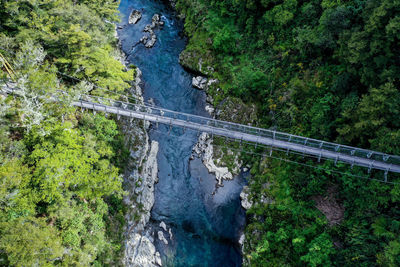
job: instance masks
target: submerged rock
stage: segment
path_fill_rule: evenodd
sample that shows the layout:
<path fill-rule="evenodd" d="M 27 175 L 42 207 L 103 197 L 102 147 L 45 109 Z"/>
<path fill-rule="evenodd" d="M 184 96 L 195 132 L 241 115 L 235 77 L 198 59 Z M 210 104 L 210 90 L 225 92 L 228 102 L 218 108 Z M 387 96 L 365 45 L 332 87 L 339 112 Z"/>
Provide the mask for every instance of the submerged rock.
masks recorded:
<path fill-rule="evenodd" d="M 158 233 L 158 239 L 164 243 L 166 245 L 168 245 L 168 241 L 164 236 L 163 232 L 162 231 L 158 231 L 157 235 Z"/>
<path fill-rule="evenodd" d="M 129 18 L 128 23 L 131 24 L 135 24 L 141 19 L 142 15 L 140 11 L 138 10 L 133 10 L 130 15 Z"/>

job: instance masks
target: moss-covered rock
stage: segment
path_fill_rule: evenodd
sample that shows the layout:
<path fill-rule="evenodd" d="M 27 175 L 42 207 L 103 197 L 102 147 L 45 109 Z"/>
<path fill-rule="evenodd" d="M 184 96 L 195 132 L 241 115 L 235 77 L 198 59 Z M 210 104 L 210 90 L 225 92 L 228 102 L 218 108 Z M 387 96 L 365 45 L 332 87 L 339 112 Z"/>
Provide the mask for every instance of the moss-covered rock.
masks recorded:
<path fill-rule="evenodd" d="M 229 121 L 242 124 L 251 125 L 257 120 L 257 109 L 255 104 L 251 103 L 245 103 L 239 98 L 232 97 L 228 97 L 219 104 L 217 114 L 218 119 L 223 120 Z"/>

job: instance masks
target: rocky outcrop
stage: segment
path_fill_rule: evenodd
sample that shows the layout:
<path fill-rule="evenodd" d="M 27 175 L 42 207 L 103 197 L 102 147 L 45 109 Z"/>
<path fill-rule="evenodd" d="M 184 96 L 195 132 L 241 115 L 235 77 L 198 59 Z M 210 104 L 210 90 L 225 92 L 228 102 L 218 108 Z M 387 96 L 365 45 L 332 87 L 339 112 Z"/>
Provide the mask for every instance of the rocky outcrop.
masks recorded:
<path fill-rule="evenodd" d="M 251 208 L 253 206 L 253 202 L 250 200 L 249 195 L 249 191 L 250 191 L 248 186 L 244 186 L 241 193 L 240 192 L 241 203 L 242 207 L 247 210 Z"/>
<path fill-rule="evenodd" d="M 216 79 L 209 79 L 206 77 L 201 76 L 197 76 L 192 78 L 192 86 L 199 89 L 207 91 L 209 87 L 213 84 L 217 83 L 219 81 Z"/>
<path fill-rule="evenodd" d="M 168 230 L 167 224 L 166 226 L 165 222 L 161 221 L 159 225 L 159 227 L 162 229 L 157 232 L 158 238 L 161 241 L 166 245 L 170 244 L 169 243 L 169 241 L 168 242 L 167 238 L 169 235 L 169 240 L 172 240 L 173 239 L 172 230 L 170 227 Z M 165 235 L 164 233 L 165 231 Z"/>
<path fill-rule="evenodd" d="M 215 108 L 213 107 L 214 106 L 208 103 L 206 103 L 205 108 L 205 109 L 212 117 L 215 113 Z"/>
<path fill-rule="evenodd" d="M 192 86 L 199 89 L 204 90 L 206 89 L 208 79 L 206 77 L 200 76 L 196 76 L 198 77 L 193 77 L 192 80 Z"/>
<path fill-rule="evenodd" d="M 159 14 L 155 14 L 152 18 L 152 20 L 151 24 L 146 25 L 143 31 L 143 32 L 147 33 L 138 41 L 144 44 L 146 48 L 150 48 L 154 46 L 157 39 L 157 37 L 154 31 L 157 28 L 163 27 L 164 23 L 161 19 L 160 15 Z"/>
<path fill-rule="evenodd" d="M 200 75 L 209 76 L 213 75 L 214 69 L 209 62 L 213 61 L 212 60 L 211 52 L 206 52 L 205 55 L 202 51 L 190 50 L 188 48 L 182 52 L 179 56 L 179 63 L 184 67 L 192 72 L 202 74 Z"/>
<path fill-rule="evenodd" d="M 214 152 L 214 148 L 212 144 L 213 141 L 207 133 L 201 133 L 198 141 L 196 145 L 194 146 L 193 151 L 198 156 L 202 158 L 203 163 L 210 173 L 214 173 L 219 186 L 223 186 L 223 180 L 229 180 L 233 179 L 233 174 L 229 171 L 228 167 L 220 167 L 215 164 L 213 156 Z M 240 167 L 241 163 L 237 162 L 236 165 Z M 218 163 L 218 158 L 217 161 Z"/>
<path fill-rule="evenodd" d="M 255 123 L 257 120 L 257 108 L 255 104 L 249 103 L 245 103 L 239 98 L 232 97 L 228 97 L 222 101 L 218 106 L 217 110 L 216 115 L 218 119 L 231 121 L 236 123 L 245 124 L 256 126 Z"/>
<path fill-rule="evenodd" d="M 244 245 L 245 239 L 245 235 L 243 232 L 240 236 L 239 240 L 238 242 L 241 248 L 242 254 L 243 254 Z"/>
<path fill-rule="evenodd" d="M 141 171 L 138 169 L 133 171 L 130 176 L 126 179 L 134 190 L 125 201 L 129 206 L 132 212 L 127 216 L 128 234 L 125 252 L 124 262 L 126 266 L 157 266 L 158 262 L 155 248 L 153 244 L 153 237 L 150 230 L 147 226 L 150 218 L 150 212 L 154 204 L 154 184 L 158 181 L 157 174 L 158 170 L 157 163 L 158 144 L 156 141 L 152 141 L 150 149 L 146 154 L 147 159 L 143 161 Z"/>
<path fill-rule="evenodd" d="M 211 85 L 218 83 L 218 80 L 216 79 L 208 79 L 207 77 L 201 76 L 197 76 L 192 78 L 192 86 L 198 89 L 203 90 L 207 92 Z M 213 105 L 213 100 L 210 94 L 207 94 L 207 96 L 205 108 L 208 113 L 212 116 L 214 116 L 215 112 L 215 109 Z"/>
<path fill-rule="evenodd" d="M 138 10 L 133 10 L 130 15 L 128 21 L 129 24 L 135 24 L 141 19 L 142 15 L 140 11 Z"/>
<path fill-rule="evenodd" d="M 154 239 L 151 229 L 147 225 L 150 218 L 150 212 L 154 203 L 154 184 L 158 181 L 157 176 L 158 169 L 157 162 L 158 143 L 153 141 L 150 146 L 147 131 L 150 123 L 128 118 L 121 118 L 120 122 L 125 138 L 125 146 L 130 146 L 130 155 L 128 165 L 125 170 L 124 181 L 124 186 L 129 194 L 123 199 L 128 208 L 126 219 L 126 228 L 125 232 L 126 238 L 123 258 L 122 261 L 125 266 L 140 267 L 154 267 L 161 266 L 161 261 L 160 254 L 157 252 L 153 243 Z M 135 72 L 136 74 L 130 90 L 131 95 L 143 102 L 142 91 L 140 86 L 141 82 L 141 70 L 136 67 Z M 124 54 L 120 51 L 116 57 L 124 63 Z"/>
<path fill-rule="evenodd" d="M 133 234 L 127 243 L 127 248 L 133 249 L 127 254 L 128 256 L 124 262 L 125 266 L 142 267 L 154 267 L 162 265 L 161 260 L 160 254 L 156 250 L 153 244 L 151 239 L 138 233 L 133 233 Z"/>

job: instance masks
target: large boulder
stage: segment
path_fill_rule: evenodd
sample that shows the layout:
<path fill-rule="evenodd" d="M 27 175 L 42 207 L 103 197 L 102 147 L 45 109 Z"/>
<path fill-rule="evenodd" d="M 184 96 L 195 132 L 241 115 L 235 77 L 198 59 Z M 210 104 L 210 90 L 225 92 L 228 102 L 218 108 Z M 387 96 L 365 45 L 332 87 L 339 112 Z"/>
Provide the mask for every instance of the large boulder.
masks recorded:
<path fill-rule="evenodd" d="M 138 10 L 133 10 L 130 15 L 129 18 L 128 23 L 131 24 L 135 24 L 141 19 L 142 15 L 140 11 Z"/>
<path fill-rule="evenodd" d="M 221 120 L 231 121 L 232 122 L 257 126 L 253 124 L 257 121 L 257 108 L 255 104 L 251 103 L 245 103 L 239 98 L 232 97 L 228 97 L 222 101 L 217 107 L 217 118 Z"/>
<path fill-rule="evenodd" d="M 211 65 L 212 61 L 213 63 L 213 58 L 211 52 L 209 51 L 203 52 L 205 51 L 199 51 L 199 50 L 195 48 L 189 49 L 191 48 L 186 48 L 179 56 L 179 63 L 185 68 L 192 72 L 201 74 L 202 75 L 206 76 L 210 76 L 214 73 L 214 69 Z"/>
<path fill-rule="evenodd" d="M 210 87 L 210 86 L 219 82 L 217 79 L 209 79 L 206 77 L 201 76 L 197 76 L 192 78 L 192 86 L 199 89 L 207 91 Z"/>
<path fill-rule="evenodd" d="M 196 76 L 198 77 L 193 77 L 192 80 L 192 86 L 199 89 L 204 90 L 205 90 L 207 86 L 207 81 L 209 80 L 205 77 L 201 76 Z"/>
<path fill-rule="evenodd" d="M 242 192 L 240 193 L 241 203 L 242 207 L 247 210 L 251 208 L 253 204 L 253 203 L 249 198 L 249 190 L 248 186 L 244 186 Z"/>

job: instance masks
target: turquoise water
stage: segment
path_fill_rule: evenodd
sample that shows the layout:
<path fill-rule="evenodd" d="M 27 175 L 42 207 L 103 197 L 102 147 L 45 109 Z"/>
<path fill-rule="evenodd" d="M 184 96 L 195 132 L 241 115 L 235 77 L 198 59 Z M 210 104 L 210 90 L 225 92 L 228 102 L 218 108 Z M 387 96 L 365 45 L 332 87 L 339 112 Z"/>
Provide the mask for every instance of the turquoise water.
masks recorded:
<path fill-rule="evenodd" d="M 225 186 L 219 189 L 215 195 L 210 194 L 215 190 L 215 177 L 208 172 L 199 159 L 189 160 L 193 146 L 197 140 L 197 133 L 173 128 L 169 131 L 169 127 L 160 125 L 150 130 L 150 139 L 159 141 L 160 149 L 158 154 L 159 174 L 159 182 L 155 188 L 155 204 L 153 208 L 151 221 L 155 231 L 161 230 L 158 226 L 161 221 L 165 222 L 168 228 L 172 228 L 173 237 L 167 246 L 156 238 L 155 245 L 162 256 L 163 266 L 241 266 L 242 261 L 238 244 L 239 233 L 245 222 L 245 214 L 240 205 L 239 194 L 246 180 L 241 176 L 237 177 L 232 181 L 224 182 Z M 173 11 L 165 6 L 163 2 L 138 0 L 122 0 L 119 8 L 122 16 L 120 25 L 124 27 L 118 30 L 123 50 L 128 55 L 128 61 L 141 69 L 143 73 L 143 80 L 144 96 L 146 100 L 153 99 L 156 105 L 170 109 L 199 115 L 208 116 L 204 108 L 206 96 L 204 92 L 194 89 L 191 85 L 192 75 L 185 71 L 178 63 L 179 54 L 184 49 L 186 42 L 182 34 L 182 23 L 175 18 Z M 143 35 L 142 31 L 145 25 L 151 23 L 151 17 L 156 13 L 162 15 L 162 19 L 165 23 L 163 28 L 155 31 L 158 40 L 152 49 L 145 48 L 142 44 L 135 45 Z M 141 10 L 143 17 L 136 25 L 128 25 L 127 20 L 132 9 Z"/>

